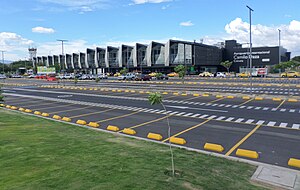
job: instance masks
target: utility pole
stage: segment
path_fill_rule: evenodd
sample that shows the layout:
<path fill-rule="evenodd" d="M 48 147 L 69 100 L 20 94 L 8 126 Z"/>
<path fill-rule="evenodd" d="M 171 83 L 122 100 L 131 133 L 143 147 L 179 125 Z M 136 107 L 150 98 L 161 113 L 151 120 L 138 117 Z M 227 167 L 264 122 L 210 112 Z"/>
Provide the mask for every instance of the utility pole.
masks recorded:
<path fill-rule="evenodd" d="M 279 40 L 278 38 L 279 42 L 278 40 L 279 45 L 279 49 L 278 47 L 279 53 L 279 64 L 281 61 L 280 49 L 281 45 L 281 31 L 279 28 L 278 30 L 279 34 L 278 32 L 279 36 Z"/>
<path fill-rule="evenodd" d="M 246 7 L 249 9 L 249 13 L 250 29 L 250 36 L 249 34 L 250 42 L 250 92 L 251 96 L 253 94 L 252 89 L 252 17 L 251 19 L 252 14 L 251 16 L 252 11 L 255 11 L 247 5 Z"/>
<path fill-rule="evenodd" d="M 4 52 L 6 51 L 1 50 L 2 54 L 2 58 L 3 70 L 3 74 L 5 73 L 4 70 L 4 66 L 5 68 L 4 63 Z"/>
<path fill-rule="evenodd" d="M 57 39 L 58 42 L 59 40 L 62 44 L 62 55 L 64 61 L 64 42 L 67 42 L 69 40 Z M 66 63 L 61 64 L 63 65 L 61 69 L 62 70 L 66 69 L 64 68 L 64 64 Z"/>

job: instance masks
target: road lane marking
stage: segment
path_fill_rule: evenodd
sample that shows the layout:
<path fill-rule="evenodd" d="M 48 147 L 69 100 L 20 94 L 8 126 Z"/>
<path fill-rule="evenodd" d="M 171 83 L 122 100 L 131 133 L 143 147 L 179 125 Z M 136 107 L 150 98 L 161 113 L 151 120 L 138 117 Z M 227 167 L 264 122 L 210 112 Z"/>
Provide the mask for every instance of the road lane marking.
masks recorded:
<path fill-rule="evenodd" d="M 244 139 L 242 139 L 231 148 L 225 155 L 228 156 L 235 150 L 243 143 L 254 133 L 257 131 L 255 130 L 257 130 L 263 125 L 257 125 L 255 128 L 250 131 L 247 135 L 242 138 Z"/>
<path fill-rule="evenodd" d="M 258 125 L 262 125 L 265 121 L 264 120 L 260 120 L 256 123 Z"/>
<path fill-rule="evenodd" d="M 110 118 L 98 121 L 95 123 L 102 123 L 103 122 L 112 120 L 125 117 L 133 115 L 142 112 L 140 111 L 136 111 L 128 114 L 123 115 Z"/>
<path fill-rule="evenodd" d="M 293 124 L 292 127 L 294 129 L 299 129 L 300 128 L 300 124 Z"/>
<path fill-rule="evenodd" d="M 289 123 L 280 123 L 279 127 L 281 127 L 285 128 L 288 124 Z"/>
<path fill-rule="evenodd" d="M 215 100 L 208 102 L 209 103 L 213 103 L 226 99 L 226 97 L 222 97 L 224 98 L 219 98 Z"/>
<path fill-rule="evenodd" d="M 286 100 L 284 100 L 275 108 L 278 109 L 284 104 Z"/>
<path fill-rule="evenodd" d="M 70 119 L 75 118 L 86 116 L 88 116 L 101 113 L 107 112 L 115 109 L 116 108 L 111 108 L 109 109 L 108 109 L 96 112 L 89 113 L 78 115 L 72 116 L 68 118 L 72 118 Z"/>
<path fill-rule="evenodd" d="M 230 117 L 225 120 L 226 121 L 231 121 L 235 118 L 234 117 Z"/>
<path fill-rule="evenodd" d="M 241 106 L 253 100 L 253 99 L 254 98 L 250 99 L 238 105 L 239 106 Z"/>
<path fill-rule="evenodd" d="M 65 113 L 66 112 L 74 111 L 79 110 L 86 109 L 90 107 L 94 107 L 92 106 L 84 106 L 86 107 L 77 108 L 66 110 L 59 111 L 55 112 L 51 112 L 48 114 L 55 114 L 63 112 Z"/>
<path fill-rule="evenodd" d="M 209 119 L 201 123 L 191 127 L 176 134 L 171 136 L 170 138 L 178 136 L 189 131 L 201 126 L 206 123 L 212 120 Z M 169 140 L 169 138 L 166 139 L 161 142 L 165 142 Z"/>
<path fill-rule="evenodd" d="M 269 126 L 273 126 L 277 123 L 272 121 L 271 121 L 266 125 Z"/>

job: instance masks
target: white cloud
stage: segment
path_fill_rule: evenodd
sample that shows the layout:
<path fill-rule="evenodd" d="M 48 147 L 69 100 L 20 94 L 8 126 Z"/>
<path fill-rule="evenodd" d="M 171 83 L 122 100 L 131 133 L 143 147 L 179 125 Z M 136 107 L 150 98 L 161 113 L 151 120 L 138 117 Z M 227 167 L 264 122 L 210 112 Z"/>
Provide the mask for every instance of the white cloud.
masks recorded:
<path fill-rule="evenodd" d="M 300 22 L 293 19 L 290 23 L 276 26 L 267 26 L 259 24 L 255 25 L 252 25 L 252 34 L 253 46 L 278 46 L 278 29 L 282 30 L 281 31 L 281 45 L 288 50 L 292 52 L 292 56 L 300 55 Z M 229 39 L 234 39 L 241 43 L 245 43 L 249 42 L 249 30 L 250 26 L 249 23 L 245 22 L 240 18 L 236 18 L 236 19 L 232 21 L 224 27 L 226 33 L 222 36 L 218 38 L 216 37 L 212 37 L 208 36 L 204 38 L 204 43 L 212 44 Z"/>
<path fill-rule="evenodd" d="M 154 3 L 159 3 L 170 2 L 174 0 L 132 0 L 133 4 L 139 4 Z"/>
<path fill-rule="evenodd" d="M 187 22 L 182 22 L 181 21 L 180 26 L 188 26 L 186 27 L 190 26 L 193 26 L 194 24 L 190 21 L 185 21 Z"/>
<path fill-rule="evenodd" d="M 46 33 L 44 34 L 54 33 L 55 31 L 55 30 L 51 28 L 47 28 L 38 26 L 39 27 L 36 27 L 32 28 L 32 32 L 37 33 Z"/>

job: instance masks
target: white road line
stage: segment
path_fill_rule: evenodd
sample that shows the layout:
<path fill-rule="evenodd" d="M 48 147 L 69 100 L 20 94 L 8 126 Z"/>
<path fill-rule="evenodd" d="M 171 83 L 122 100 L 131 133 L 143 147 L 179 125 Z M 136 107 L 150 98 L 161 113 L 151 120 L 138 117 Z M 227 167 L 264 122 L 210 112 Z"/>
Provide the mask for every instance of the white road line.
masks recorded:
<path fill-rule="evenodd" d="M 265 121 L 264 120 L 260 120 L 256 123 L 258 125 L 262 125 Z"/>
<path fill-rule="evenodd" d="M 236 122 L 241 122 L 245 119 L 244 118 L 240 118 L 235 121 Z"/>
<path fill-rule="evenodd" d="M 297 110 L 294 109 L 290 109 L 292 110 L 289 110 L 289 112 L 293 113 Z"/>
<path fill-rule="evenodd" d="M 230 117 L 225 120 L 226 121 L 231 121 L 235 118 L 234 117 Z"/>
<path fill-rule="evenodd" d="M 285 112 L 287 110 L 285 109 L 280 109 L 280 112 Z"/>
<path fill-rule="evenodd" d="M 257 110 L 261 109 L 261 107 L 256 107 L 255 110 Z"/>
<path fill-rule="evenodd" d="M 248 106 L 247 109 L 252 109 L 254 107 L 252 106 Z"/>
<path fill-rule="evenodd" d="M 210 115 L 203 115 L 198 118 L 204 118 Z"/>
<path fill-rule="evenodd" d="M 221 120 L 225 118 L 225 116 L 220 116 L 222 117 L 219 117 L 215 120 Z"/>
<path fill-rule="evenodd" d="M 241 106 L 238 108 L 245 108 L 247 106 Z"/>
<path fill-rule="evenodd" d="M 270 109 L 268 107 L 264 107 L 263 110 L 265 111 Z"/>
<path fill-rule="evenodd" d="M 181 112 L 177 114 L 175 114 L 179 116 L 185 114 L 187 112 Z"/>
<path fill-rule="evenodd" d="M 294 129 L 299 129 L 300 128 L 300 124 L 293 124 L 292 127 Z"/>
<path fill-rule="evenodd" d="M 233 105 L 232 108 L 237 108 L 239 106 L 237 105 Z"/>
<path fill-rule="evenodd" d="M 213 115 L 207 118 L 208 119 L 213 119 L 217 117 L 216 115 Z"/>
<path fill-rule="evenodd" d="M 182 116 L 188 116 L 193 115 L 193 113 L 189 113 L 184 115 Z"/>
<path fill-rule="evenodd" d="M 278 109 L 276 108 L 272 108 L 271 111 L 276 111 Z"/>
<path fill-rule="evenodd" d="M 289 123 L 280 123 L 279 127 L 286 127 L 288 124 Z"/>
<path fill-rule="evenodd" d="M 269 126 L 273 126 L 277 123 L 272 121 L 271 121 L 266 125 Z"/>
<path fill-rule="evenodd" d="M 194 115 L 190 117 L 197 117 L 201 115 L 202 114 L 194 114 Z"/>
<path fill-rule="evenodd" d="M 253 122 L 255 120 L 251 119 L 248 119 L 245 123 L 249 124 Z"/>

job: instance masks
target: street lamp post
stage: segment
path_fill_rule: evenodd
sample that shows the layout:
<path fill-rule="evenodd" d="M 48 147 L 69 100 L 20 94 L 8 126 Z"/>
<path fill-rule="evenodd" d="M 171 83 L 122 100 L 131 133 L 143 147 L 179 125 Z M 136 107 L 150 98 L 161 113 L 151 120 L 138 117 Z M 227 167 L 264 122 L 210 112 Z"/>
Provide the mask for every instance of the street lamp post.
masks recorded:
<path fill-rule="evenodd" d="M 278 31 L 279 39 L 278 37 L 279 49 L 278 47 L 279 54 L 279 64 L 281 61 L 280 49 L 281 45 L 281 31 L 279 28 Z"/>
<path fill-rule="evenodd" d="M 252 17 L 251 19 L 252 14 L 251 16 L 252 11 L 255 11 L 247 5 L 246 7 L 249 9 L 249 14 L 250 30 L 249 35 L 250 43 L 249 41 L 250 45 L 250 92 L 251 96 L 253 94 L 252 89 Z"/>
<path fill-rule="evenodd" d="M 67 42 L 69 40 L 57 39 L 58 42 L 59 40 L 62 44 L 62 56 L 64 59 L 64 42 Z M 62 67 L 62 70 L 64 70 L 64 66 L 65 62 Z"/>
<path fill-rule="evenodd" d="M 5 73 L 4 70 L 4 66 L 5 68 L 4 63 L 4 52 L 6 52 L 2 50 L 1 53 L 2 51 L 2 57 L 3 71 L 3 75 Z"/>

